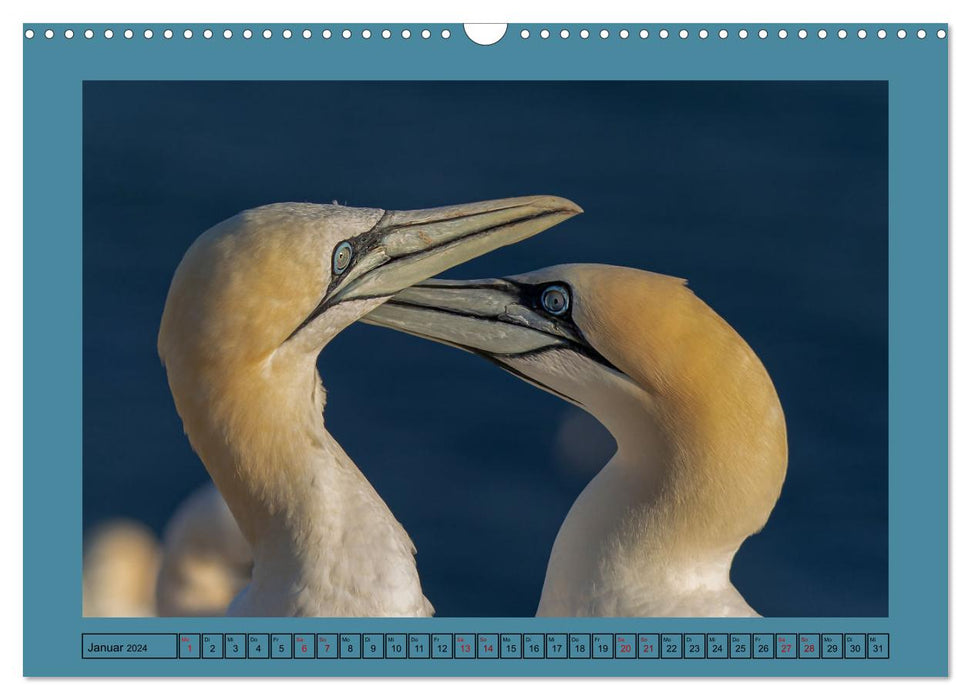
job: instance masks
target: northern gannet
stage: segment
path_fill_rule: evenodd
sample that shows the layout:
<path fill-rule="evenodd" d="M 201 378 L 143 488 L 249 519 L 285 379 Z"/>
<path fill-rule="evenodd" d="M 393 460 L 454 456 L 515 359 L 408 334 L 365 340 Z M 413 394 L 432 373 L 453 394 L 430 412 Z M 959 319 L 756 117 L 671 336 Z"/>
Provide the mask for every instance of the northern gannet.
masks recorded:
<path fill-rule="evenodd" d="M 323 426 L 325 392 L 316 368 L 317 355 L 340 331 L 403 288 L 477 256 L 535 234 L 582 211 L 574 203 L 555 197 L 524 197 L 414 211 L 396 211 L 301 203 L 274 204 L 243 212 L 211 228 L 192 244 L 174 274 L 161 320 L 158 348 L 184 429 L 251 546 L 254 558 L 251 583 L 234 599 L 227 614 L 258 616 L 424 616 L 434 611 L 422 593 L 411 540 L 376 491 Z"/>
<path fill-rule="evenodd" d="M 190 617 L 224 615 L 232 599 L 249 581 L 252 562 L 250 548 L 218 490 L 210 483 L 191 493 L 178 507 L 167 524 L 161 545 L 148 527 L 133 520 L 119 518 L 96 526 L 85 538 L 83 569 L 83 615 L 97 617 L 140 617 L 167 616 Z"/>
<path fill-rule="evenodd" d="M 730 581 L 732 559 L 743 541 L 763 527 L 781 491 L 788 459 L 784 414 L 770 377 L 756 355 L 734 329 L 688 289 L 684 280 L 634 269 L 599 265 L 563 265 L 503 279 L 460 281 L 430 280 L 400 293 L 363 320 L 465 349 L 488 359 L 520 378 L 588 411 L 610 431 L 618 450 L 574 502 L 554 541 L 537 615 L 548 616 L 757 616 Z"/>
<path fill-rule="evenodd" d="M 155 535 L 143 524 L 123 517 L 96 526 L 85 538 L 82 572 L 82 614 L 86 617 L 149 617 L 154 615 L 156 580 L 160 558 L 160 547 Z"/>
<path fill-rule="evenodd" d="M 231 602 L 249 581 L 252 567 L 252 553 L 231 512 L 215 486 L 210 482 L 192 492 L 179 506 L 166 525 L 163 541 L 161 562 L 155 591 L 156 611 L 159 616 L 192 617 L 224 615 Z"/>

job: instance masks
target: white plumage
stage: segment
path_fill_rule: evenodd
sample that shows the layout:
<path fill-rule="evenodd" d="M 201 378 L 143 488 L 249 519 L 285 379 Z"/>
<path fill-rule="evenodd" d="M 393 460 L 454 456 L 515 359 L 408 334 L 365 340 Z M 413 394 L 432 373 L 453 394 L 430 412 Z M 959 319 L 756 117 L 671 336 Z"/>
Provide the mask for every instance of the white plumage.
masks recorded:
<path fill-rule="evenodd" d="M 309 204 L 278 204 L 244 212 L 210 229 L 191 246 L 174 275 L 162 319 L 158 345 L 175 403 L 191 444 L 201 458 L 251 546 L 254 560 L 251 582 L 232 603 L 228 614 L 271 616 L 419 616 L 433 613 L 421 590 L 412 540 L 362 473 L 326 430 L 322 418 L 327 398 L 315 365 L 319 353 L 340 331 L 403 288 L 475 256 L 535 234 L 581 211 L 573 203 L 554 197 L 530 197 L 403 212 Z"/>

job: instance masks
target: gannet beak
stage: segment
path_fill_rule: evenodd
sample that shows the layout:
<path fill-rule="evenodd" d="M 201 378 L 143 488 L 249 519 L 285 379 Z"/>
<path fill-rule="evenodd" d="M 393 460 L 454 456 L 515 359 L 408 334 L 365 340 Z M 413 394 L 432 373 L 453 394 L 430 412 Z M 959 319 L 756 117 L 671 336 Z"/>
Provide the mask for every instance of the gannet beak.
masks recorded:
<path fill-rule="evenodd" d="M 372 229 L 358 238 L 367 251 L 348 273 L 334 281 L 321 303 L 327 306 L 352 299 L 388 296 L 450 268 L 503 246 L 518 242 L 582 212 L 581 208 L 569 200 L 552 196 L 534 196 L 504 199 L 410 211 L 387 211 Z"/>
<path fill-rule="evenodd" d="M 404 290 L 363 318 L 362 322 L 386 327 L 456 347 L 500 361 L 507 357 L 517 357 L 559 347 L 573 349 L 588 355 L 593 351 L 576 328 L 553 321 L 523 303 L 523 293 L 519 284 L 503 279 L 453 281 L 432 279 Z"/>
<path fill-rule="evenodd" d="M 531 300 L 535 298 L 536 286 L 505 279 L 454 281 L 431 279 L 402 291 L 361 319 L 365 323 L 386 327 L 462 349 L 487 359 L 520 378 L 569 402 L 582 406 L 578 401 L 550 385 L 530 371 L 519 361 L 549 352 L 568 352 L 580 356 L 621 377 L 627 376 L 598 352 L 585 338 L 581 330 L 571 320 L 554 318 L 540 311 Z"/>

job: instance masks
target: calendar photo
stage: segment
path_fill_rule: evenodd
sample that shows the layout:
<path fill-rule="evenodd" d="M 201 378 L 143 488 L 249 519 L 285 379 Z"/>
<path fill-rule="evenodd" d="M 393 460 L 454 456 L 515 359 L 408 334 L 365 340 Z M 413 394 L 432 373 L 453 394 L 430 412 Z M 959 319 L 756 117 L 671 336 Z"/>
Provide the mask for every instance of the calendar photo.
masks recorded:
<path fill-rule="evenodd" d="M 881 617 L 888 615 L 888 98 L 886 81 L 321 81 L 277 82 L 85 81 L 83 89 L 83 613 L 87 617 L 554 617 L 558 618 Z"/>

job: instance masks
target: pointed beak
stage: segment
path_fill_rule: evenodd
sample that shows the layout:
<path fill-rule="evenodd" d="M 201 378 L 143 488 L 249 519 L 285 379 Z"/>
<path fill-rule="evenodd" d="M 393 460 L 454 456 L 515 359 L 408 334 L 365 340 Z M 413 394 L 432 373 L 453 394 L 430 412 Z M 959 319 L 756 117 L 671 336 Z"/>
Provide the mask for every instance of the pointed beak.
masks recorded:
<path fill-rule="evenodd" d="M 583 333 L 572 321 L 554 318 L 538 310 L 534 300 L 535 289 L 509 278 L 462 281 L 431 279 L 403 290 L 362 318 L 361 322 L 385 327 L 465 350 L 488 360 L 521 379 L 576 405 L 582 405 L 575 399 L 550 385 L 535 369 L 544 362 L 532 363 L 519 361 L 565 352 L 583 357 L 625 378 L 624 374 L 604 357 L 583 337 Z"/>
<path fill-rule="evenodd" d="M 524 355 L 557 347 L 574 348 L 587 345 L 567 327 L 552 322 L 524 304 L 520 288 L 515 283 L 501 279 L 458 281 L 432 279 L 404 290 L 363 318 L 362 322 L 389 328 L 459 348 L 496 360 Z"/>
<path fill-rule="evenodd" d="M 457 265 L 501 247 L 521 241 L 582 212 L 581 208 L 569 200 L 552 196 L 534 196 L 505 199 L 411 211 L 387 211 L 372 229 L 359 237 L 364 254 L 347 274 L 336 280 L 323 302 L 328 306 L 345 300 L 388 296 Z"/>

